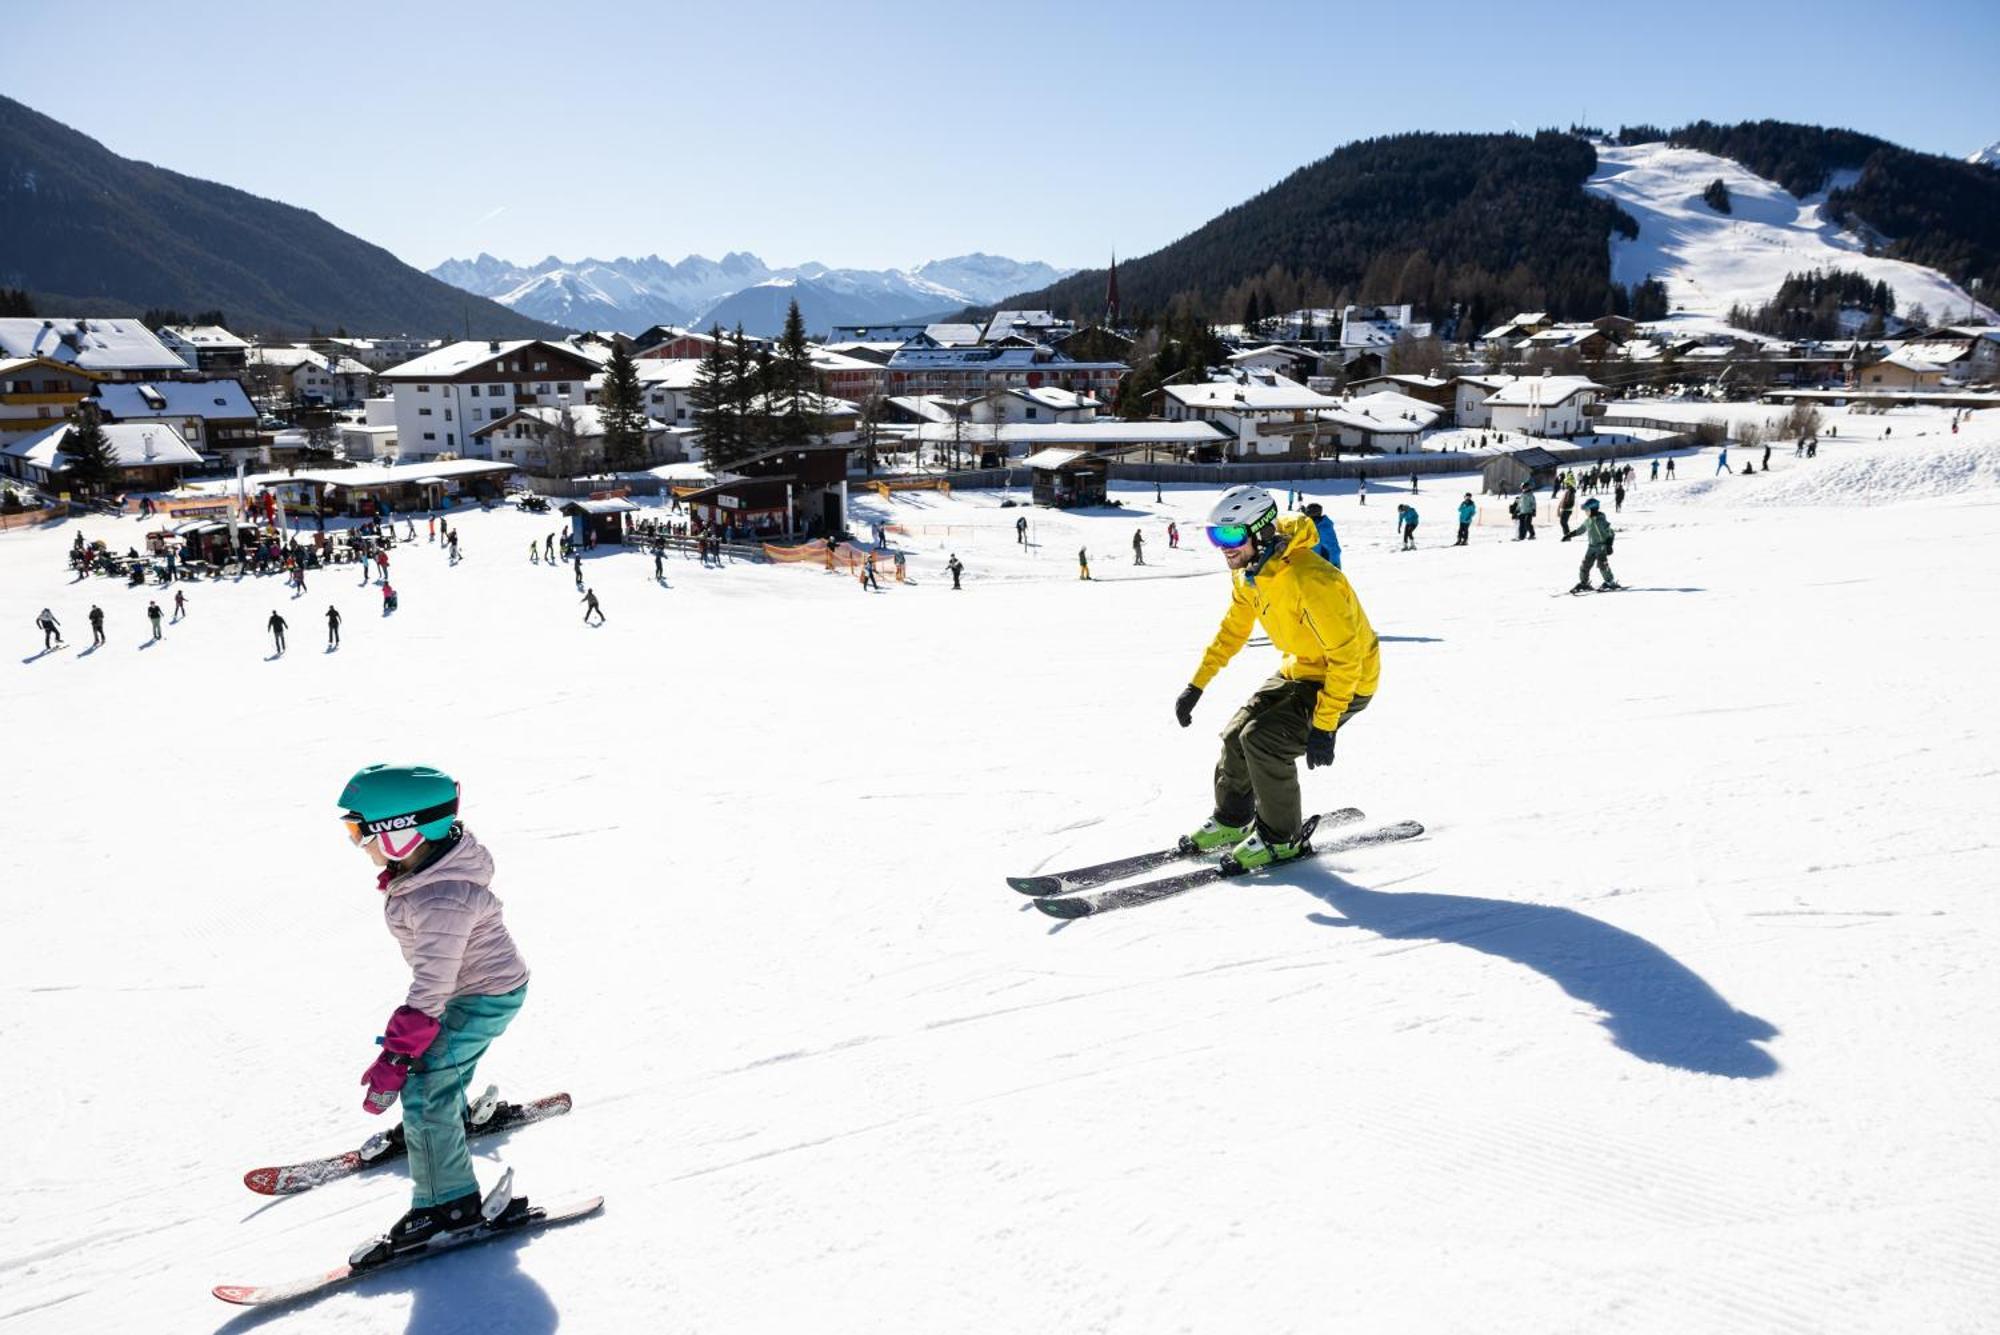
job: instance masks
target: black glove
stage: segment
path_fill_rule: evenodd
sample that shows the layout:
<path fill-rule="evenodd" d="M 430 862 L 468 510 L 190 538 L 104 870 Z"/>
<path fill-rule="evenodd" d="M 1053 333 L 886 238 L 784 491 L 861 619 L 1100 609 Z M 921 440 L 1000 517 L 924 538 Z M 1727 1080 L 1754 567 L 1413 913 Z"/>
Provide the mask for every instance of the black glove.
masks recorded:
<path fill-rule="evenodd" d="M 1175 715 L 1181 727 L 1185 728 L 1191 725 L 1192 713 L 1203 692 L 1199 686 L 1189 685 L 1178 696 L 1175 706 Z"/>
<path fill-rule="evenodd" d="M 1335 732 L 1314 727 L 1310 729 L 1306 748 L 1307 768 L 1312 769 L 1330 765 L 1334 762 L 1335 748 Z"/>

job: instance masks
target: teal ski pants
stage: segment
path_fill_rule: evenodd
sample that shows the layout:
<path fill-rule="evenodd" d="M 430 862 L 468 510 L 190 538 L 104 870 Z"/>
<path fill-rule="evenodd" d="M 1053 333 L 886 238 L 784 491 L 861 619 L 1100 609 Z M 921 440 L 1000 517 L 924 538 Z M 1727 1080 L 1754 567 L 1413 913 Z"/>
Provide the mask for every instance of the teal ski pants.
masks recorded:
<path fill-rule="evenodd" d="M 404 1131 L 413 1187 L 413 1208 L 424 1208 L 452 1201 L 479 1189 L 467 1146 L 464 1127 L 468 1089 L 478 1060 L 507 1027 L 524 1002 L 527 984 L 506 994 L 461 996 L 446 1004 L 439 1033 L 410 1074 L 402 1094 Z"/>

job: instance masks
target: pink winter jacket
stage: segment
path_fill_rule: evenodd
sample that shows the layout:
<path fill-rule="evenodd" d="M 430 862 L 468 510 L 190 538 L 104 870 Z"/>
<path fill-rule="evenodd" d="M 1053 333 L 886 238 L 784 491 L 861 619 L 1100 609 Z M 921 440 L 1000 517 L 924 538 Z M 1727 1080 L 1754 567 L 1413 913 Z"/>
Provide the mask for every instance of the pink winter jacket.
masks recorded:
<path fill-rule="evenodd" d="M 414 975 L 405 1004 L 433 1017 L 440 1017 L 451 998 L 468 995 L 490 995 L 508 993 L 528 982 L 529 970 L 505 926 L 501 901 L 488 888 L 494 869 L 492 857 L 469 832 L 462 832 L 458 843 L 437 860 L 389 881 L 385 888 L 385 919 Z"/>

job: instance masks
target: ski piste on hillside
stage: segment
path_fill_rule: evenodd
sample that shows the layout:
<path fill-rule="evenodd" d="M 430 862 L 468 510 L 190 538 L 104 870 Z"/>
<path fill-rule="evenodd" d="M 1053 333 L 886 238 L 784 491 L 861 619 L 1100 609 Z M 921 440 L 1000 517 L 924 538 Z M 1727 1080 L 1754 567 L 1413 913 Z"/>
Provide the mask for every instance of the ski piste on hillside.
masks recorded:
<path fill-rule="evenodd" d="M 1980 1034 L 1993 1001 L 1969 944 L 1988 921 L 1994 857 L 1976 834 L 1993 790 L 1965 694 L 1995 636 L 1964 608 L 1994 597 L 1992 438 L 1908 412 L 1840 417 L 1842 444 L 1748 480 L 1690 467 L 1626 505 L 1616 562 L 1633 596 L 1561 603 L 1577 544 L 1510 543 L 1499 520 L 1396 556 L 1381 507 L 1326 492 L 1386 658 L 1380 699 L 1304 793 L 1432 824 L 1421 843 L 1298 863 L 1081 929 L 1022 931 L 1019 898 L 995 883 L 1053 847 L 1071 861 L 1158 846 L 1205 808 L 1215 731 L 1278 657 L 1246 651 L 1210 685 L 1189 733 L 1164 717 L 1224 599 L 1207 545 L 1073 581 L 1066 554 L 1175 517 L 1194 535 L 1215 491 L 1122 488 L 1119 517 L 1036 515 L 1063 578 L 1010 551 L 1012 512 L 976 494 L 870 511 L 945 525 L 971 576 L 956 600 L 924 549 L 910 555 L 925 584 L 856 599 L 852 582 L 800 571 L 678 566 L 672 592 L 614 553 L 586 561 L 613 619 L 597 655 L 576 649 L 569 573 L 502 564 L 549 525 L 513 511 L 463 517 L 471 560 L 397 549 L 401 619 L 350 616 L 342 653 L 263 663 L 268 580 L 193 584 L 191 617 L 147 651 L 140 607 L 107 600 L 110 645 L 18 666 L 13 741 L 42 759 L 0 781 L 36 834 L 16 846 L 26 883 L 62 889 L 0 904 L 14 1006 L 9 1052 L 64 1075 L 62 1134 L 17 1111 L 8 1127 L 36 1224 L 8 1232 L 6 1299 L 19 1323 L 81 1329 L 196 1328 L 214 1282 L 318 1271 L 402 1205 L 394 1168 L 279 1203 L 245 1201 L 241 1169 L 280 1151 L 349 1143 L 336 1121 L 295 1124 L 303 1080 L 353 1089 L 343 1057 L 395 999 L 355 985 L 355 959 L 393 969 L 367 884 L 297 832 L 322 827 L 326 776 L 353 767 L 353 724 L 301 736 L 300 709 L 356 674 L 408 683 L 365 702 L 387 735 L 450 740 L 477 827 L 503 857 L 508 917 L 541 973 L 492 1070 L 527 1092 L 574 1087 L 588 1116 L 503 1141 L 537 1208 L 618 1178 L 617 1199 L 587 1227 L 389 1272 L 285 1319 L 303 1329 L 453 1316 L 506 1329 L 496 1302 L 540 1298 L 579 1328 L 638 1328 L 663 1312 L 690 1328 L 869 1329 L 890 1297 L 907 1328 L 947 1329 L 972 1304 L 1012 1327 L 1291 1329 L 1306 1320 L 1443 1329 L 1561 1330 L 1582 1309 L 1632 1329 L 1768 1323 L 1845 1330 L 1980 1328 L 1979 1201 L 1994 1189 L 1983 1126 L 1937 1116 L 1993 1082 Z M 74 691 L 154 689 L 168 670 L 193 682 L 175 708 L 221 707 L 288 781 L 246 788 L 230 810 L 237 851 L 283 878 L 76 857 L 64 805 L 106 762 L 76 754 Z M 738 657 L 710 676 L 672 656 L 696 632 L 770 634 L 774 610 L 820 672 L 901 645 L 894 675 L 842 697 L 880 728 L 787 728 L 785 768 L 718 763 L 685 782 L 672 761 L 742 745 L 742 713 L 705 709 L 621 720 L 622 755 L 585 729 L 532 728 L 542 702 L 468 667 L 504 653 L 513 672 L 608 691 L 765 692 L 786 709 L 800 698 L 800 656 Z M 35 649 L 37 608 L 85 624 L 58 555 L 74 528 L 1 536 L 0 615 Z M 924 691 L 974 662 L 1007 662 L 1036 705 L 995 728 L 976 693 Z M 166 850 L 188 835 L 184 805 L 121 810 L 121 845 Z M 1144 1236 L 1109 1265 L 1048 1271 L 1048 1236 Z M 1086 643 L 1117 692 L 1088 692 L 1028 644 Z M 78 1026 L 125 1040 L 110 1070 L 72 1060 Z M 1885 634 L 1901 645 L 1889 693 L 1855 655 Z M 1478 1238 L 1454 1267 L 1408 1248 L 1409 1236 Z M 161 1135 L 183 1146 L 169 1176 L 184 1208 L 156 1213 Z M 143 1146 L 118 1091 L 150 1090 Z M 1425 483 L 1419 507 L 1456 504 L 1464 482 Z M 1656 405 L 1656 411 L 1769 413 L 1764 405 Z M 859 1265 L 892 1277 L 856 1296 Z M 1519 1256 L 1555 1258 L 1517 1284 Z M 920 1225 L 890 1202 L 928 1202 Z"/>

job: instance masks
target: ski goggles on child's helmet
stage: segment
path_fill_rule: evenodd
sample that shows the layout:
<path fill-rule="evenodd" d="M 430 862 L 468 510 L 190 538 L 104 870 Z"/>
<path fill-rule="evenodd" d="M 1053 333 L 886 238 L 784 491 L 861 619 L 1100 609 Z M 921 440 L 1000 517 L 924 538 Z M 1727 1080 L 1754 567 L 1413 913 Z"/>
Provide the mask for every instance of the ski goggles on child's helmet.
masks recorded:
<path fill-rule="evenodd" d="M 1234 550 L 1242 547 L 1249 541 L 1251 531 L 1249 526 L 1240 524 L 1229 524 L 1225 525 L 1209 525 L 1206 530 L 1208 538 L 1213 545 L 1224 550 Z"/>
<path fill-rule="evenodd" d="M 344 812 L 341 819 L 353 843 L 363 846 L 387 835 L 385 846 L 408 844 L 408 836 L 419 833 L 422 826 L 456 815 L 459 800 L 454 796 L 451 800 L 422 810 L 392 817 L 369 819 L 352 810 Z"/>

